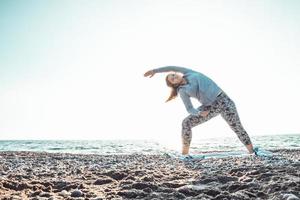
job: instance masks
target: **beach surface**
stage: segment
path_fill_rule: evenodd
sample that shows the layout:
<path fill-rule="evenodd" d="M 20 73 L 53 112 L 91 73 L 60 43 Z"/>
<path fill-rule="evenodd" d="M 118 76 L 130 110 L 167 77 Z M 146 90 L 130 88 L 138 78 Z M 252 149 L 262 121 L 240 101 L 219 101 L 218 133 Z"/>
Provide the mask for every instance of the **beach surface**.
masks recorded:
<path fill-rule="evenodd" d="M 281 150 L 273 151 L 273 157 L 258 157 L 254 156 L 238 157 L 214 158 L 191 160 L 184 161 L 164 155 L 141 155 L 137 154 L 123 155 L 69 154 L 63 153 L 29 152 L 0 152 L 0 199 L 34 199 L 38 200 L 71 199 L 166 199 L 273 199 L 299 199 L 300 195 L 300 150 Z"/>

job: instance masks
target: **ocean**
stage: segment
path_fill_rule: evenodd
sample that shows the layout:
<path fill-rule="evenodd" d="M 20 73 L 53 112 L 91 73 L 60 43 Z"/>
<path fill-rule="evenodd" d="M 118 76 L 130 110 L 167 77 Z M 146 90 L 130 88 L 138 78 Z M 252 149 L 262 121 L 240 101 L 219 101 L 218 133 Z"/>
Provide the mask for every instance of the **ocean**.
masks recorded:
<path fill-rule="evenodd" d="M 0 151 L 31 151 L 40 152 L 63 153 L 98 154 L 104 155 L 113 154 L 160 154 L 172 151 L 180 151 L 180 141 L 170 145 L 170 142 L 163 142 L 152 140 L 0 140 Z M 190 151 L 191 153 L 196 152 L 232 151 L 246 151 L 245 147 L 242 144 L 236 137 L 228 137 L 224 138 L 213 138 L 197 140 L 192 140 Z M 289 135 L 276 135 L 254 136 L 251 137 L 253 145 L 261 148 L 270 150 L 275 149 L 300 149 L 300 134 L 293 134 Z"/>

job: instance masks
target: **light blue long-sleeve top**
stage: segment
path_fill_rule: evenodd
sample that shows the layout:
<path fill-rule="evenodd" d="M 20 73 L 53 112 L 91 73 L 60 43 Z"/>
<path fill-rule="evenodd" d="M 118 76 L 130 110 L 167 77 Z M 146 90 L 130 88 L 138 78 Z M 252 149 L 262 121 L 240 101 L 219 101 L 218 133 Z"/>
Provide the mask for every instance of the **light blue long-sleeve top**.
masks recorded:
<path fill-rule="evenodd" d="M 202 106 L 206 106 L 210 105 L 215 101 L 217 97 L 222 91 L 220 87 L 212 80 L 203 74 L 201 73 L 187 68 L 174 66 L 167 66 L 165 67 L 157 68 L 153 70 L 156 73 L 164 72 L 168 72 L 172 71 L 177 72 L 184 74 L 184 77 L 187 82 L 187 84 L 179 86 L 177 90 L 186 108 L 187 112 L 193 115 L 199 115 L 199 112 L 201 112 Z M 193 106 L 190 97 L 196 98 L 202 105 L 196 109 Z"/>

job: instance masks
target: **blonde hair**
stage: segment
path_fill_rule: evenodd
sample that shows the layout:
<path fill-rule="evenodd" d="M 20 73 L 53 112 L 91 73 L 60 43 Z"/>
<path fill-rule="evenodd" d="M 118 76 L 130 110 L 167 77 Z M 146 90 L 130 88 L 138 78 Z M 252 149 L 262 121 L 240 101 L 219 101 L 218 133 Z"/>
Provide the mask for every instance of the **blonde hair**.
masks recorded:
<path fill-rule="evenodd" d="M 181 85 L 179 84 L 173 84 L 168 80 L 168 76 L 171 74 L 168 74 L 165 79 L 166 81 L 167 86 L 171 88 L 171 92 L 168 98 L 165 102 L 169 102 L 171 100 L 176 98 L 178 94 L 178 90 L 177 92 L 179 86 Z"/>

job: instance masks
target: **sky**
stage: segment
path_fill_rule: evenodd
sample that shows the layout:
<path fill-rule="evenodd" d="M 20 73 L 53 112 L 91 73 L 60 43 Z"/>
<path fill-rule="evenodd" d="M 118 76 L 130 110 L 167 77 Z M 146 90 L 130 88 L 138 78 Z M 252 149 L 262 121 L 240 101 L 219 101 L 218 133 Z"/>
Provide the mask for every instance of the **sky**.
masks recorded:
<path fill-rule="evenodd" d="M 169 65 L 186 67 L 204 73 L 217 83 L 234 101 L 237 107 L 242 124 L 250 136 L 269 134 L 287 134 L 300 132 L 299 116 L 300 54 L 300 2 L 296 0 L 184 0 L 100 0 L 96 1 L 62 0 L 27 1 L 15 0 L 0 0 L 0 139 L 149 139 L 173 141 L 180 141 L 182 120 L 188 115 L 180 97 L 165 104 L 170 91 L 165 82 L 166 73 L 157 74 L 151 78 L 146 78 L 142 75 L 148 70 Z M 218 116 L 205 123 L 193 128 L 193 139 L 213 137 L 236 136 L 222 118 Z M 201 104 L 193 99 L 194 108 Z"/>

